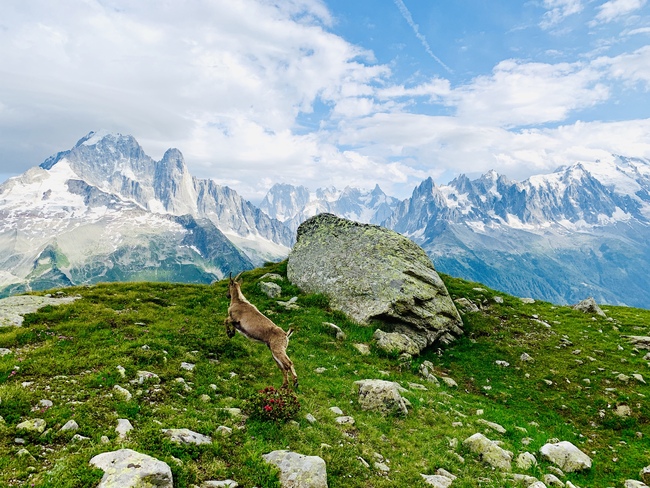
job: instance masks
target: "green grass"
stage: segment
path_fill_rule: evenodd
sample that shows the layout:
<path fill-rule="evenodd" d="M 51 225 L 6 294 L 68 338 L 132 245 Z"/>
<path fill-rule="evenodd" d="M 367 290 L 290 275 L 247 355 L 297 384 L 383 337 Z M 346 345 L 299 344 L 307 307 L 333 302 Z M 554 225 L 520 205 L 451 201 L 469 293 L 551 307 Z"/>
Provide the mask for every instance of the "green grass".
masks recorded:
<path fill-rule="evenodd" d="M 650 386 L 632 379 L 626 384 L 617 379 L 618 374 L 641 373 L 650 383 L 650 369 L 643 351 L 635 351 L 624 336 L 650 334 L 650 311 L 620 307 L 604 307 L 612 321 L 542 302 L 528 304 L 478 284 L 442 276 L 453 298 L 465 297 L 482 306 L 481 312 L 463 314 L 466 335 L 439 353 L 434 349 L 408 363 L 376 353 L 362 357 L 353 346 L 356 341 L 372 345 L 372 328 L 359 327 L 329 307 L 325 296 L 303 295 L 285 280 L 281 284 L 283 301 L 298 295 L 299 310 L 287 310 L 258 291 L 257 282 L 265 272 L 286 273 L 286 262 L 243 273 L 243 293 L 283 329 L 295 328 L 288 350 L 300 378 L 298 397 L 302 406 L 296 424 L 230 418 L 221 408 L 241 407 L 248 396 L 269 385 L 279 387 L 283 379 L 266 347 L 238 335 L 228 341 L 223 324 L 228 305 L 225 281 L 210 286 L 155 283 L 122 283 L 63 289 L 65 294 L 83 296 L 72 304 L 45 308 L 26 317 L 22 328 L 0 328 L 0 346 L 14 351 L 0 362 L 0 482 L 0 486 L 95 487 L 103 473 L 87 463 L 96 454 L 125 446 L 169 463 L 176 487 L 188 487 L 212 479 L 235 479 L 242 487 L 279 487 L 277 473 L 262 461 L 261 455 L 279 448 L 322 457 L 326 461 L 329 487 L 426 487 L 419 473 L 432 474 L 441 466 L 458 476 L 453 488 L 516 486 L 477 459 L 461 445 L 464 439 L 480 431 L 516 454 L 525 451 L 535 453 L 540 465 L 525 474 L 540 477 L 549 470 L 537 451 L 549 439 L 569 440 L 591 456 L 595 464 L 590 471 L 565 476 L 582 488 L 621 486 L 625 479 L 638 479 L 639 470 L 650 463 Z M 429 390 L 411 390 L 403 395 L 413 404 L 407 417 L 384 416 L 359 409 L 354 381 L 367 378 L 389 379 L 408 387 L 409 382 L 425 384 Z M 161 428 L 187 428 L 214 437 L 210 446 L 178 446 L 164 437 Z M 427 383 L 416 372 L 424 359 L 433 362 L 438 377 L 445 374 L 455 379 L 460 387 L 452 389 Z M 43 436 L 17 433 L 16 424 L 29 418 L 44 418 L 49 429 Z M 363 466 L 358 457 L 373 464 L 377 452 L 390 461 L 388 477 Z M 71 418 L 90 441 L 70 443 L 73 433 L 57 432 Z M 135 428 L 127 440 L 120 440 L 114 430 L 118 418 L 128 418 Z M 356 419 L 355 426 L 338 426 L 329 407 L 337 406 Z M 161 383 L 129 384 L 139 370 L 155 372 Z M 346 332 L 347 340 L 337 341 L 321 323 L 334 322 Z M 503 425 L 508 431 L 502 436 L 476 421 L 482 418 Z M 132 391 L 133 399 L 127 402 L 112 393 L 116 383 Z M 613 413 L 621 403 L 630 406 L 633 415 L 622 419 Z M 231 437 L 220 437 L 215 431 L 222 424 L 234 429 Z M 54 401 L 50 409 L 38 409 L 41 398 Z M 192 373 L 179 368 L 182 361 L 197 365 Z M 303 418 L 309 412 L 319 420 L 313 426 Z M 34 458 L 15 456 L 23 446 Z M 174 380 L 183 376 L 192 391 Z M 534 361 L 522 362 L 520 357 L 525 351 Z M 15 437 L 24 437 L 25 445 L 15 444 Z M 509 362 L 508 368 L 497 365 L 496 360 Z M 118 365 L 126 369 L 124 379 L 117 370 Z M 110 444 L 101 444 L 101 436 L 108 436 Z M 495 295 L 503 297 L 504 304 L 494 302 Z"/>

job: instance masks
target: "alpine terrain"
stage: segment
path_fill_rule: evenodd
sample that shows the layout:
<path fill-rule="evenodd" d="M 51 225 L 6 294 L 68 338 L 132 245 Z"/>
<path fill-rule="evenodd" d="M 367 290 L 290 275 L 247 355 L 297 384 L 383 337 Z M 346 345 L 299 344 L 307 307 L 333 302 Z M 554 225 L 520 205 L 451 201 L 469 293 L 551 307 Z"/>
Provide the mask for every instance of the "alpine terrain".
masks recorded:
<path fill-rule="evenodd" d="M 0 186 L 0 296 L 27 290 L 105 281 L 151 280 L 156 281 L 210 282 L 229 273 L 252 268 L 268 259 L 278 259 L 287 255 L 292 243 L 292 233 L 281 223 L 269 217 L 229 188 L 220 186 L 212 181 L 194 178 L 189 174 L 181 152 L 170 148 L 158 162 L 146 155 L 133 137 L 116 134 L 101 134 L 90 132 L 70 150 L 59 153 L 20 176 L 10 179 Z"/>
<path fill-rule="evenodd" d="M 650 161 L 613 156 L 610 160 L 576 164 L 560 168 L 551 174 L 535 176 L 521 182 L 512 181 L 491 171 L 475 181 L 461 175 L 447 185 L 438 186 L 430 179 L 423 181 L 383 224 L 409 237 L 424 248 L 440 271 L 480 282 L 519 296 L 539 298 L 558 303 L 575 303 L 591 295 L 600 303 L 622 304 L 650 308 Z"/>

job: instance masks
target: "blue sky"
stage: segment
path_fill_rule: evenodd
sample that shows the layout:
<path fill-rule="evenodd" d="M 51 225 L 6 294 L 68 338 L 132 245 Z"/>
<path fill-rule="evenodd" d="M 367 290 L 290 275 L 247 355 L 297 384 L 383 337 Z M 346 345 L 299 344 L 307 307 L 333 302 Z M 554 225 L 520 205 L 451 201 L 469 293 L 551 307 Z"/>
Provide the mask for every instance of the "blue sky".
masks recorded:
<path fill-rule="evenodd" d="M 316 187 L 352 185 L 371 189 L 378 182 L 386 192 L 404 198 L 425 177 L 444 183 L 461 173 L 477 176 L 491 169 L 518 180 L 578 161 L 605 159 L 612 153 L 650 159 L 650 5 L 647 0 L 536 0 L 517 2 L 401 0 L 190 0 L 183 2 L 108 0 L 6 0 L 0 7 L 0 181 L 28 170 L 55 152 L 69 148 L 88 131 L 101 129 L 135 136 L 148 154 L 158 160 L 169 146 L 180 148 L 193 175 L 215 179 L 256 202 L 275 181 Z"/>

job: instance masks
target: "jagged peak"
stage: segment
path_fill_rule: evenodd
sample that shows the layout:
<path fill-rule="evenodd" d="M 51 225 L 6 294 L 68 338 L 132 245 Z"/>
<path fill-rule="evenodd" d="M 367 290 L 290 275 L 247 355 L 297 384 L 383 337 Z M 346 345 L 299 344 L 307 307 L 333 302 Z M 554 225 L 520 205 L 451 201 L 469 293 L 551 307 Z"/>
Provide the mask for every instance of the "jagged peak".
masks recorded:
<path fill-rule="evenodd" d="M 113 133 L 104 129 L 96 131 L 91 131 L 79 140 L 75 145 L 75 147 L 86 146 L 94 146 L 103 143 L 109 142 L 114 143 L 121 140 L 138 143 L 132 135 L 124 135 L 120 133 Z"/>

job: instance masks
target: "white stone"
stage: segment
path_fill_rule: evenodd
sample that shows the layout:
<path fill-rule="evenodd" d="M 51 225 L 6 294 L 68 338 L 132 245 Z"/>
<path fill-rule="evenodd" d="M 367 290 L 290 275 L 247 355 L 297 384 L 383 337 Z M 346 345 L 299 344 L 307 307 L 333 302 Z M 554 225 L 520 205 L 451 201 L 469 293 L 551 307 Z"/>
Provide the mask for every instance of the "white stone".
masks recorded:
<path fill-rule="evenodd" d="M 170 438 L 172 442 L 183 444 L 193 444 L 197 445 L 208 444 L 212 443 L 211 437 L 183 428 L 184 429 L 162 429 L 162 431 L 166 436 Z"/>
<path fill-rule="evenodd" d="M 116 451 L 99 454 L 90 460 L 90 464 L 103 470 L 105 474 L 97 488 L 137 488 L 142 487 L 173 488 L 173 479 L 171 469 L 167 464 L 152 457 L 129 449 L 121 449 Z"/>
<path fill-rule="evenodd" d="M 640 481 L 635 480 L 631 479 L 629 479 L 624 482 L 624 488 L 648 488 L 648 485 Z"/>
<path fill-rule="evenodd" d="M 518 455 L 516 460 L 516 464 L 518 468 L 523 470 L 527 470 L 537 465 L 537 461 L 534 455 L 528 452 L 524 452 Z"/>
<path fill-rule="evenodd" d="M 263 455 L 265 461 L 278 467 L 280 471 L 280 483 L 283 488 L 327 488 L 327 478 L 325 461 L 321 458 L 316 456 L 307 456 L 297 453 L 284 450 L 279 450 Z"/>
<path fill-rule="evenodd" d="M 355 381 L 355 385 L 359 388 L 359 403 L 363 410 L 377 411 L 383 414 L 393 413 L 393 412 L 405 415 L 408 413 L 407 406 L 404 399 L 401 396 L 400 391 L 407 391 L 398 384 L 390 381 L 375 379 L 364 379 L 366 380 Z"/>
<path fill-rule="evenodd" d="M 79 429 L 79 426 L 75 420 L 70 420 L 67 422 L 61 427 L 60 432 L 65 431 L 74 431 Z"/>
<path fill-rule="evenodd" d="M 22 430 L 34 432 L 43 433 L 45 429 L 46 425 L 46 421 L 42 419 L 37 418 L 33 419 L 27 420 L 16 425 L 16 430 Z"/>
<path fill-rule="evenodd" d="M 193 371 L 195 367 L 195 364 L 186 362 L 181 362 L 180 368 L 184 370 L 191 371 Z"/>
<path fill-rule="evenodd" d="M 570 442 L 566 441 L 545 444 L 540 450 L 541 455 L 566 472 L 572 472 L 579 471 L 591 468 L 592 462 L 588 456 Z"/>
<path fill-rule="evenodd" d="M 115 430 L 120 438 L 125 438 L 132 429 L 133 431 L 133 427 L 132 425 L 128 419 L 117 419 L 117 425 Z"/>
<path fill-rule="evenodd" d="M 478 454 L 481 460 L 495 468 L 511 471 L 511 462 L 513 457 L 513 453 L 502 449 L 496 442 L 492 441 L 480 433 L 476 433 L 463 441 L 463 445 L 469 448 L 473 453 Z"/>
<path fill-rule="evenodd" d="M 451 378 L 446 376 L 441 376 L 440 378 L 448 387 L 457 388 L 458 386 L 457 382 Z"/>
<path fill-rule="evenodd" d="M 330 407 L 330 411 L 337 415 L 343 415 L 343 412 L 339 407 L 335 406 L 334 407 Z"/>
<path fill-rule="evenodd" d="M 453 480 L 447 477 L 439 475 L 429 475 L 421 474 L 422 478 L 424 479 L 425 483 L 434 487 L 435 488 L 449 488 L 452 484 Z"/>
<path fill-rule="evenodd" d="M 126 389 L 119 385 L 114 385 L 113 390 L 119 395 L 123 397 L 126 401 L 130 401 L 132 398 L 132 394 Z"/>
<path fill-rule="evenodd" d="M 238 488 L 239 484 L 233 480 L 228 479 L 226 480 L 222 480 L 218 481 L 216 480 L 206 481 L 201 484 L 199 488 Z"/>
<path fill-rule="evenodd" d="M 488 421 L 484 419 L 478 419 L 476 422 L 487 426 L 499 433 L 504 434 L 508 431 L 502 426 L 496 423 Z"/>

